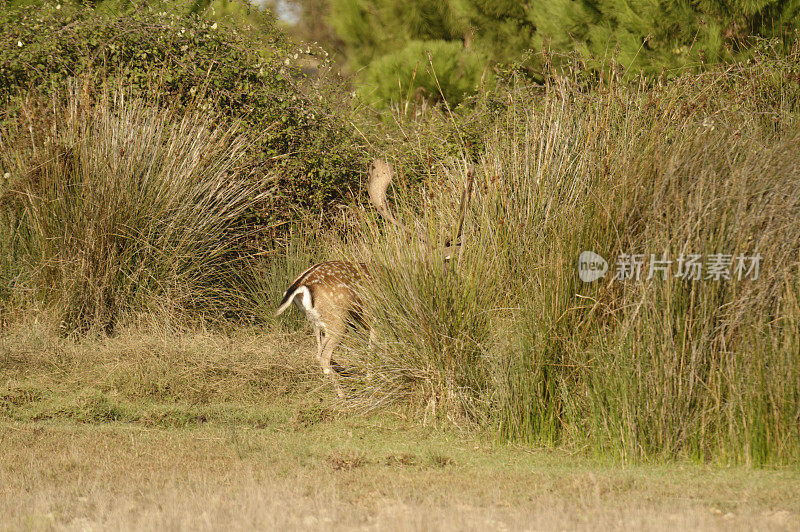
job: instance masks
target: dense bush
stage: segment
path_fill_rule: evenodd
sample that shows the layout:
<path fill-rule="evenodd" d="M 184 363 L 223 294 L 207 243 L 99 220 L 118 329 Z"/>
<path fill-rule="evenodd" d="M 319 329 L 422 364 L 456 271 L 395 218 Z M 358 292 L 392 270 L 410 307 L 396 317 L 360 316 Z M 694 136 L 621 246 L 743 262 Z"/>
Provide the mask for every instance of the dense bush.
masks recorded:
<path fill-rule="evenodd" d="M 15 120 L 21 100 L 33 93 L 43 96 L 63 93 L 69 79 L 80 77 L 84 94 L 95 98 L 104 87 L 123 88 L 126 94 L 175 110 L 193 110 L 240 121 L 252 142 L 248 149 L 248 165 L 252 180 L 260 183 L 262 191 L 271 190 L 270 199 L 248 215 L 249 220 L 271 228 L 303 214 L 331 210 L 355 186 L 364 156 L 361 145 L 349 123 L 349 98 L 326 68 L 324 59 L 318 60 L 287 42 L 265 14 L 256 31 L 183 14 L 186 10 L 159 11 L 140 5 L 132 11 L 99 10 L 52 2 L 40 6 L 5 10 L 0 15 L 0 99 L 5 109 L 3 120 Z M 312 77 L 305 76 L 300 66 L 318 64 Z"/>

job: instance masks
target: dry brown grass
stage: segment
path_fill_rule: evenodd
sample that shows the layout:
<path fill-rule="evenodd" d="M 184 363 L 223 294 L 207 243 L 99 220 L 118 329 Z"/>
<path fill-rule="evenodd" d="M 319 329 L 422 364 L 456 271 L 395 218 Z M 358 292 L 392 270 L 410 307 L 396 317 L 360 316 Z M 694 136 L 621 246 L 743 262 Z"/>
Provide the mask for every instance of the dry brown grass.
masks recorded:
<path fill-rule="evenodd" d="M 688 462 L 629 466 L 599 462 L 582 455 L 500 444 L 479 432 L 459 432 L 450 426 L 424 427 L 402 410 L 365 417 L 337 410 L 333 390 L 314 367 L 313 346 L 304 330 L 294 336 L 268 331 L 155 333 L 129 330 L 114 339 L 71 341 L 49 335 L 47 327 L 30 323 L 0 335 L 0 530 L 46 529 L 352 529 L 620 529 L 624 528 L 789 529 L 800 526 L 800 470 L 781 469 L 715 468 Z"/>
<path fill-rule="evenodd" d="M 234 306 L 240 295 L 224 291 L 238 270 L 230 257 L 246 248 L 247 231 L 241 228 L 244 215 L 268 195 L 239 177 L 250 141 L 236 123 L 221 125 L 206 112 L 159 108 L 122 91 L 101 94 L 92 102 L 75 86 L 49 101 L 31 97 L 20 109 L 21 118 L 3 121 L 0 131 L 0 166 L 5 177 L 0 184 L 0 247 L 10 258 L 0 274 L 16 307 L 30 307 L 42 301 L 59 314 L 61 328 L 68 333 L 101 329 L 111 333 L 131 312 L 156 311 L 178 312 L 200 308 L 209 313 Z"/>
<path fill-rule="evenodd" d="M 532 452 L 396 423 L 351 418 L 294 430 L 278 423 L 259 429 L 207 425 L 196 429 L 156 429 L 127 425 L 84 425 L 41 423 L 3 423 L 0 442 L 0 513 L 5 529 L 285 529 L 526 529 L 756 529 L 787 530 L 800 526 L 800 505 L 796 497 L 800 484 L 798 472 L 708 468 L 687 464 L 673 466 L 605 467 L 580 458 L 549 452 Z M 343 457 L 357 457 L 358 467 L 340 467 Z M 400 452 L 415 459 L 399 462 L 388 459 Z M 449 463 L 434 459 L 440 453 Z"/>
<path fill-rule="evenodd" d="M 211 421 L 256 424 L 264 423 L 266 406 L 288 395 L 311 395 L 327 389 L 314 364 L 312 342 L 305 330 L 289 335 L 274 331 L 243 330 L 226 333 L 203 330 L 176 332 L 149 326 L 146 331 L 130 328 L 114 338 L 86 339 L 79 341 L 57 337 L 46 323 L 35 321 L 18 324 L 0 335 L 0 417 L 17 421 L 66 420 L 93 423 L 113 421 L 133 422 L 153 426 L 185 426 Z"/>

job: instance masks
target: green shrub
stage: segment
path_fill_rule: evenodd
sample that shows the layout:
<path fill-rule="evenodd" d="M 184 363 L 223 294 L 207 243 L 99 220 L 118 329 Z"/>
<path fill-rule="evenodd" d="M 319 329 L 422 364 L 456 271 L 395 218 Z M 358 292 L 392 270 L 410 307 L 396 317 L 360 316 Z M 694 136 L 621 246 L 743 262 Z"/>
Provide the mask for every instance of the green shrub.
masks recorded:
<path fill-rule="evenodd" d="M 361 91 L 366 99 L 375 103 L 400 105 L 409 100 L 439 101 L 443 97 L 451 106 L 456 106 L 467 96 L 474 93 L 481 83 L 481 78 L 484 73 L 484 61 L 475 53 L 465 49 L 461 43 L 442 41 L 411 41 L 399 51 L 381 56 L 369 64 L 361 77 Z"/>
<path fill-rule="evenodd" d="M 240 121 L 249 138 L 247 171 L 263 192 L 270 189 L 269 201 L 248 212 L 248 221 L 268 228 L 334 207 L 354 188 L 365 157 L 358 138 L 349 123 L 350 99 L 339 81 L 330 75 L 324 57 L 316 58 L 310 48 L 297 49 L 286 41 L 266 14 L 256 29 L 236 26 L 188 15 L 179 7 L 170 13 L 140 6 L 131 10 L 94 10 L 69 3 L 44 5 L 4 10 L 0 17 L 0 99 L 5 109 L 2 121 L 16 120 L 20 104 L 31 92 L 42 96 L 63 95 L 70 80 L 80 77 L 83 93 L 94 98 L 106 88 L 124 88 L 126 94 L 181 112 L 193 110 Z M 305 75 L 301 67 L 319 64 L 310 78 Z"/>

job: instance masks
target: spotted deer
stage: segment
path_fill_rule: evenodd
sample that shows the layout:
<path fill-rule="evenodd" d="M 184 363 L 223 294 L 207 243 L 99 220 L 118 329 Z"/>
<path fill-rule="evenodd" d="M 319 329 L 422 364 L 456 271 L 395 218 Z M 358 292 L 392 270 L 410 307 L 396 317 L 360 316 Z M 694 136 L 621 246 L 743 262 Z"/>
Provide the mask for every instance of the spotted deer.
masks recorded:
<path fill-rule="evenodd" d="M 344 397 L 338 378 L 339 366 L 331 360 L 333 352 L 351 324 L 360 324 L 369 329 L 370 344 L 374 337 L 374 332 L 365 321 L 362 298 L 358 288 L 372 281 L 369 265 L 340 261 L 328 261 L 315 264 L 307 269 L 297 277 L 286 291 L 275 314 L 276 318 L 294 302 L 312 326 L 317 344 L 317 358 L 324 374 L 332 378 L 339 396 Z M 425 236 L 411 231 L 394 217 L 386 202 L 386 192 L 394 174 L 391 164 L 377 158 L 371 165 L 367 187 L 370 202 L 382 217 L 406 232 L 415 234 L 426 247 L 433 251 Z M 461 207 L 456 238 L 437 250 L 442 260 L 450 260 L 461 248 L 460 240 L 468 201 L 475 172 L 471 169 L 468 173 L 466 185 L 461 197 Z"/>

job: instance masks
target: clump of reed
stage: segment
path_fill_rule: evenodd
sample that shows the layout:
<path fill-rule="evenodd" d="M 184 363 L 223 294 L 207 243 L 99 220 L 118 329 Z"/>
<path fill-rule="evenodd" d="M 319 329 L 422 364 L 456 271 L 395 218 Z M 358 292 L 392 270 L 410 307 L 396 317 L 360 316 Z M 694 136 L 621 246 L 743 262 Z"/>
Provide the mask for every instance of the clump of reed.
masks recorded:
<path fill-rule="evenodd" d="M 365 407 L 405 398 L 429 414 L 494 425 L 501 436 L 534 444 L 565 445 L 624 458 L 692 457 L 707 460 L 761 464 L 793 461 L 800 457 L 800 288 L 798 279 L 800 204 L 800 134 L 790 70 L 778 63 L 758 63 L 718 72 L 687 75 L 662 84 L 605 84 L 589 92 L 570 76 L 554 77 L 544 90 L 511 84 L 484 135 L 475 193 L 470 204 L 462 255 L 449 264 L 433 258 L 427 248 L 405 233 L 363 217 L 366 246 L 359 252 L 375 264 L 376 286 L 370 289 L 370 321 L 377 330 L 378 344 L 366 350 L 366 342 L 352 342 L 351 353 L 367 370 L 352 379 Z M 398 216 L 439 243 L 451 234 L 467 162 L 431 167 L 423 192 L 397 195 Z M 704 270 L 696 281 L 676 277 L 680 255 L 731 255 L 730 279 L 716 279 Z M 578 276 L 578 256 L 588 249 L 609 260 L 606 277 L 586 284 Z M 622 254 L 643 254 L 644 263 L 640 279 L 614 280 Z M 736 258 L 761 255 L 760 274 L 735 272 Z M 648 275 L 651 256 L 673 260 L 668 276 Z"/>
<path fill-rule="evenodd" d="M 160 309 L 168 313 L 198 308 L 207 313 L 226 306 L 226 280 L 248 231 L 240 224 L 244 213 L 262 198 L 255 182 L 240 179 L 247 139 L 238 125 L 203 114 L 199 109 L 181 113 L 126 97 L 124 90 L 91 97 L 76 87 L 63 96 L 45 100 L 29 98 L 14 120 L 5 121 L 0 132 L 0 172 L 5 178 L 0 191 L 0 238 L 5 256 L 3 282 L 7 308 L 53 308 L 65 333 L 112 329 L 123 316 Z"/>

